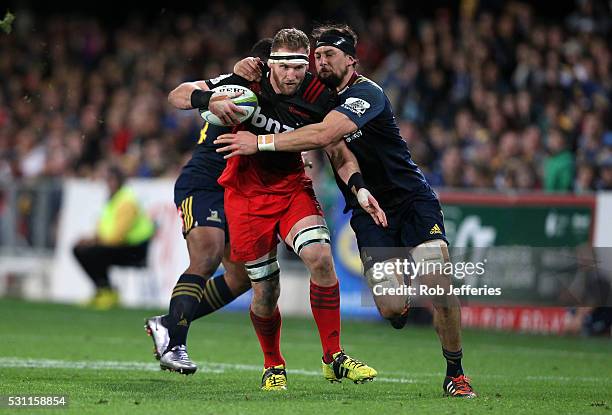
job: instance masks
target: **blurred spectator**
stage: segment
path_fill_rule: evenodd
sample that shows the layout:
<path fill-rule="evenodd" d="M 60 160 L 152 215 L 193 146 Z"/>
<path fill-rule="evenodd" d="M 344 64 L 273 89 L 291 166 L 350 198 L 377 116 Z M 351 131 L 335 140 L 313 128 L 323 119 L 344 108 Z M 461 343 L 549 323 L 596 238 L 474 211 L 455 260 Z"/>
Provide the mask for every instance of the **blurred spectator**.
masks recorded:
<path fill-rule="evenodd" d="M 442 159 L 442 180 L 441 185 L 447 187 L 463 187 L 462 175 L 464 166 L 462 165 L 461 156 L 461 149 L 457 146 L 453 146 L 444 152 Z"/>
<path fill-rule="evenodd" d="M 612 190 L 612 154 L 611 154 L 601 161 L 600 166 L 600 178 L 596 186 L 597 190 Z"/>
<path fill-rule="evenodd" d="M 472 164 L 468 165 L 465 174 L 465 185 L 472 189 L 489 189 L 493 187 L 494 181 L 493 173 L 489 165 L 485 164 L 477 163 Z"/>
<path fill-rule="evenodd" d="M 595 184 L 596 170 L 594 165 L 587 162 L 583 162 L 577 165 L 576 178 L 574 189 L 576 193 L 583 193 L 595 190 Z"/>
<path fill-rule="evenodd" d="M 612 51 L 610 47 L 611 7 L 607 2 L 580 0 L 565 20 L 551 20 L 535 14 L 531 5 L 516 1 L 496 2 L 492 11 L 489 2 L 464 2 L 457 16 L 448 8 L 437 9 L 432 18 L 416 17 L 414 4 L 389 0 L 376 9 L 364 2 L 351 3 L 343 17 L 359 31 L 359 71 L 379 83 L 388 92 L 412 154 L 434 186 L 463 187 L 497 190 L 531 190 L 580 191 L 609 187 L 608 168 L 596 168 L 612 150 Z M 93 17 L 41 16 L 18 10 L 12 35 L 0 35 L 0 78 L 10 81 L 0 84 L 0 180 L 23 178 L 34 180 L 60 176 L 91 176 L 97 164 L 118 157 L 130 174 L 145 177 L 173 176 L 178 170 L 194 144 L 201 121 L 195 112 L 177 111 L 166 104 L 166 94 L 182 81 L 214 77 L 228 70 L 256 39 L 272 35 L 278 28 L 296 26 L 308 31 L 318 16 L 310 16 L 308 5 L 256 10 L 240 0 L 236 5 L 213 0 L 203 15 L 178 14 L 168 11 L 161 17 L 119 19 L 108 25 Z M 331 183 L 329 171 L 325 169 L 316 180 Z M 559 168 L 579 164 L 577 175 Z M 565 148 L 559 149 L 558 134 L 565 136 Z"/>
<path fill-rule="evenodd" d="M 574 174 L 574 158 L 571 153 L 567 150 L 565 139 L 559 130 L 554 129 L 549 132 L 548 139 L 548 148 L 550 155 L 544 161 L 544 189 L 551 192 L 562 191 L 568 191 L 572 189 Z"/>

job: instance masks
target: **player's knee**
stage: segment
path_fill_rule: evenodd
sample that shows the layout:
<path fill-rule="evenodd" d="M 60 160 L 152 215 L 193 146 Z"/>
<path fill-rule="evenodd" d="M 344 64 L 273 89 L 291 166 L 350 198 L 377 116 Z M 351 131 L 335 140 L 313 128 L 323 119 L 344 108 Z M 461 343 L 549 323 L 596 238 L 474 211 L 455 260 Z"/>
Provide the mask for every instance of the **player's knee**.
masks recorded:
<path fill-rule="evenodd" d="M 406 310 L 410 303 L 410 299 L 408 297 L 399 295 L 386 295 L 376 297 L 376 303 L 379 313 L 383 318 L 388 319 L 393 319 L 398 317 L 402 315 Z"/>
<path fill-rule="evenodd" d="M 275 255 L 271 255 L 267 258 L 252 262 L 246 265 L 246 271 L 252 284 L 253 291 L 253 295 L 251 307 L 254 313 L 259 316 L 266 317 L 272 315 L 276 307 L 280 292 L 279 276 L 280 272 L 280 268 Z"/>
<path fill-rule="evenodd" d="M 187 244 L 189 253 L 190 263 L 188 270 L 191 273 L 207 277 L 213 274 L 220 264 L 224 254 L 224 243 L 222 233 L 212 232 L 210 228 L 202 227 L 196 227 L 190 231 L 187 237 Z"/>
<path fill-rule="evenodd" d="M 388 304 L 378 305 L 379 314 L 386 319 L 393 319 L 399 317 L 405 310 L 404 306 L 398 305 Z"/>
<path fill-rule="evenodd" d="M 190 251 L 190 262 L 188 270 L 188 273 L 204 276 L 206 277 L 212 275 L 217 269 L 221 262 L 223 253 L 222 251 L 213 247 L 209 247 L 209 249 L 204 249 L 196 251 L 192 249 Z"/>
<path fill-rule="evenodd" d="M 333 260 L 330 247 L 328 244 L 313 244 L 303 249 L 301 253 L 301 257 L 309 270 L 313 276 L 327 276 L 334 275 L 334 271 Z"/>
<path fill-rule="evenodd" d="M 278 299 L 280 295 L 280 286 L 278 278 L 271 279 L 253 283 L 253 295 L 251 307 L 252 307 L 254 313 L 260 316 L 271 316 L 276 308 Z"/>
<path fill-rule="evenodd" d="M 187 273 L 205 276 L 209 276 L 213 274 L 216 270 L 221 262 L 222 256 L 218 254 L 210 253 L 212 254 L 204 254 L 200 257 L 192 258 Z"/>
<path fill-rule="evenodd" d="M 335 280 L 335 275 L 331 250 L 329 229 L 324 225 L 318 225 L 306 228 L 297 233 L 293 239 L 293 244 L 294 250 L 301 258 L 309 270 L 314 280 L 327 285 Z"/>

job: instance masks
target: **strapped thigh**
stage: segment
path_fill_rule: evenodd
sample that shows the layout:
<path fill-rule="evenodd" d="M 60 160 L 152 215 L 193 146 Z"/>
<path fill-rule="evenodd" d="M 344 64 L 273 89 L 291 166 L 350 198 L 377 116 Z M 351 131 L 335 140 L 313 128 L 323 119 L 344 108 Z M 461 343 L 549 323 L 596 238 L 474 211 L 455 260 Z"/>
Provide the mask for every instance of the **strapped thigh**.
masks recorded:
<path fill-rule="evenodd" d="M 307 227 L 297 232 L 293 239 L 292 245 L 295 253 L 299 256 L 302 249 L 307 246 L 314 243 L 323 243 L 330 244 L 330 233 L 328 229 L 325 225 L 321 224 Z"/>
<path fill-rule="evenodd" d="M 276 278 L 278 278 L 280 273 L 280 267 L 275 254 L 268 258 L 264 259 L 245 265 L 246 270 L 249 277 L 252 282 L 259 282 Z"/>

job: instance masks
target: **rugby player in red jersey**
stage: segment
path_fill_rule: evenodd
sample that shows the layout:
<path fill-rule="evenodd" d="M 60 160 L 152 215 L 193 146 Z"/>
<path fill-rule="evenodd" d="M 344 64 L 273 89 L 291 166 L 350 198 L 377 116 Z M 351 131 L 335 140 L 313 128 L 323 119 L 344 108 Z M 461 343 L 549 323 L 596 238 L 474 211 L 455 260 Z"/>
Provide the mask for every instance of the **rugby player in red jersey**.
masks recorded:
<path fill-rule="evenodd" d="M 261 153 L 254 157 L 238 157 L 228 162 L 218 182 L 225 188 L 224 209 L 228 220 L 232 260 L 245 263 L 253 288 L 251 318 L 264 355 L 264 371 L 262 379 L 262 390 L 286 389 L 285 361 L 280 350 L 281 317 L 277 305 L 279 293 L 279 265 L 276 258 L 276 249 L 279 237 L 300 256 L 310 273 L 310 303 L 323 348 L 323 374 L 328 381 L 339 381 L 344 377 L 357 382 L 372 380 L 377 374 L 374 369 L 345 354 L 340 346 L 340 329 L 339 288 L 331 253 L 329 233 L 310 181 L 304 172 L 304 166 L 299 153 Z M 249 82 L 235 75 L 219 78 L 215 86 L 237 84 L 248 87 L 258 95 L 259 106 L 251 118 L 241 126 L 251 132 L 263 135 L 291 131 L 302 126 L 322 121 L 326 114 L 337 105 L 337 95 L 307 71 L 309 47 L 308 36 L 296 29 L 282 29 L 274 37 L 267 69 L 259 82 Z M 344 143 L 340 142 L 325 149 L 341 180 L 348 184 L 359 171 L 355 158 Z M 361 206 L 376 224 L 386 225 L 386 217 L 368 190 L 363 187 L 354 193 Z M 211 97 L 212 92 L 200 91 L 203 100 Z"/>

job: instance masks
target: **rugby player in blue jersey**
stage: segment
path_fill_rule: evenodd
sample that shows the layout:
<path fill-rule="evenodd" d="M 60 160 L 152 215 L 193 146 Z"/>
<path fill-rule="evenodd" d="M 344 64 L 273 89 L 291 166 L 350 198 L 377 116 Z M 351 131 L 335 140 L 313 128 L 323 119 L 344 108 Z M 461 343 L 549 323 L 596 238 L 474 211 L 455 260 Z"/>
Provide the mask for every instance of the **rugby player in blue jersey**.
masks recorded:
<path fill-rule="evenodd" d="M 174 199 L 182 221 L 182 229 L 187 245 L 190 263 L 187 269 L 179 278 L 172 292 L 168 314 L 145 319 L 145 329 L 153 340 L 155 357 L 159 360 L 162 369 L 187 374 L 193 374 L 198 368 L 189 358 L 186 347 L 188 329 L 192 321 L 207 315 L 224 306 L 251 288 L 250 280 L 243 264 L 232 261 L 229 254 L 227 223 L 224 207 L 224 189 L 216 182 L 226 166 L 226 162 L 216 150 L 213 140 L 220 134 L 231 131 L 233 127 L 222 127 L 205 123 L 200 132 L 190 160 L 183 168 L 175 184 Z M 180 109 L 198 108 L 198 93 L 216 86 L 229 74 L 210 80 L 183 83 L 170 93 L 168 98 L 171 105 Z M 227 124 L 238 124 L 234 113 L 242 111 L 229 100 L 222 97 L 210 97 L 209 107 Z M 265 62 L 270 54 L 272 38 L 259 40 L 252 48 L 250 54 Z M 211 277 L 222 262 L 225 269 L 225 274 Z"/>

